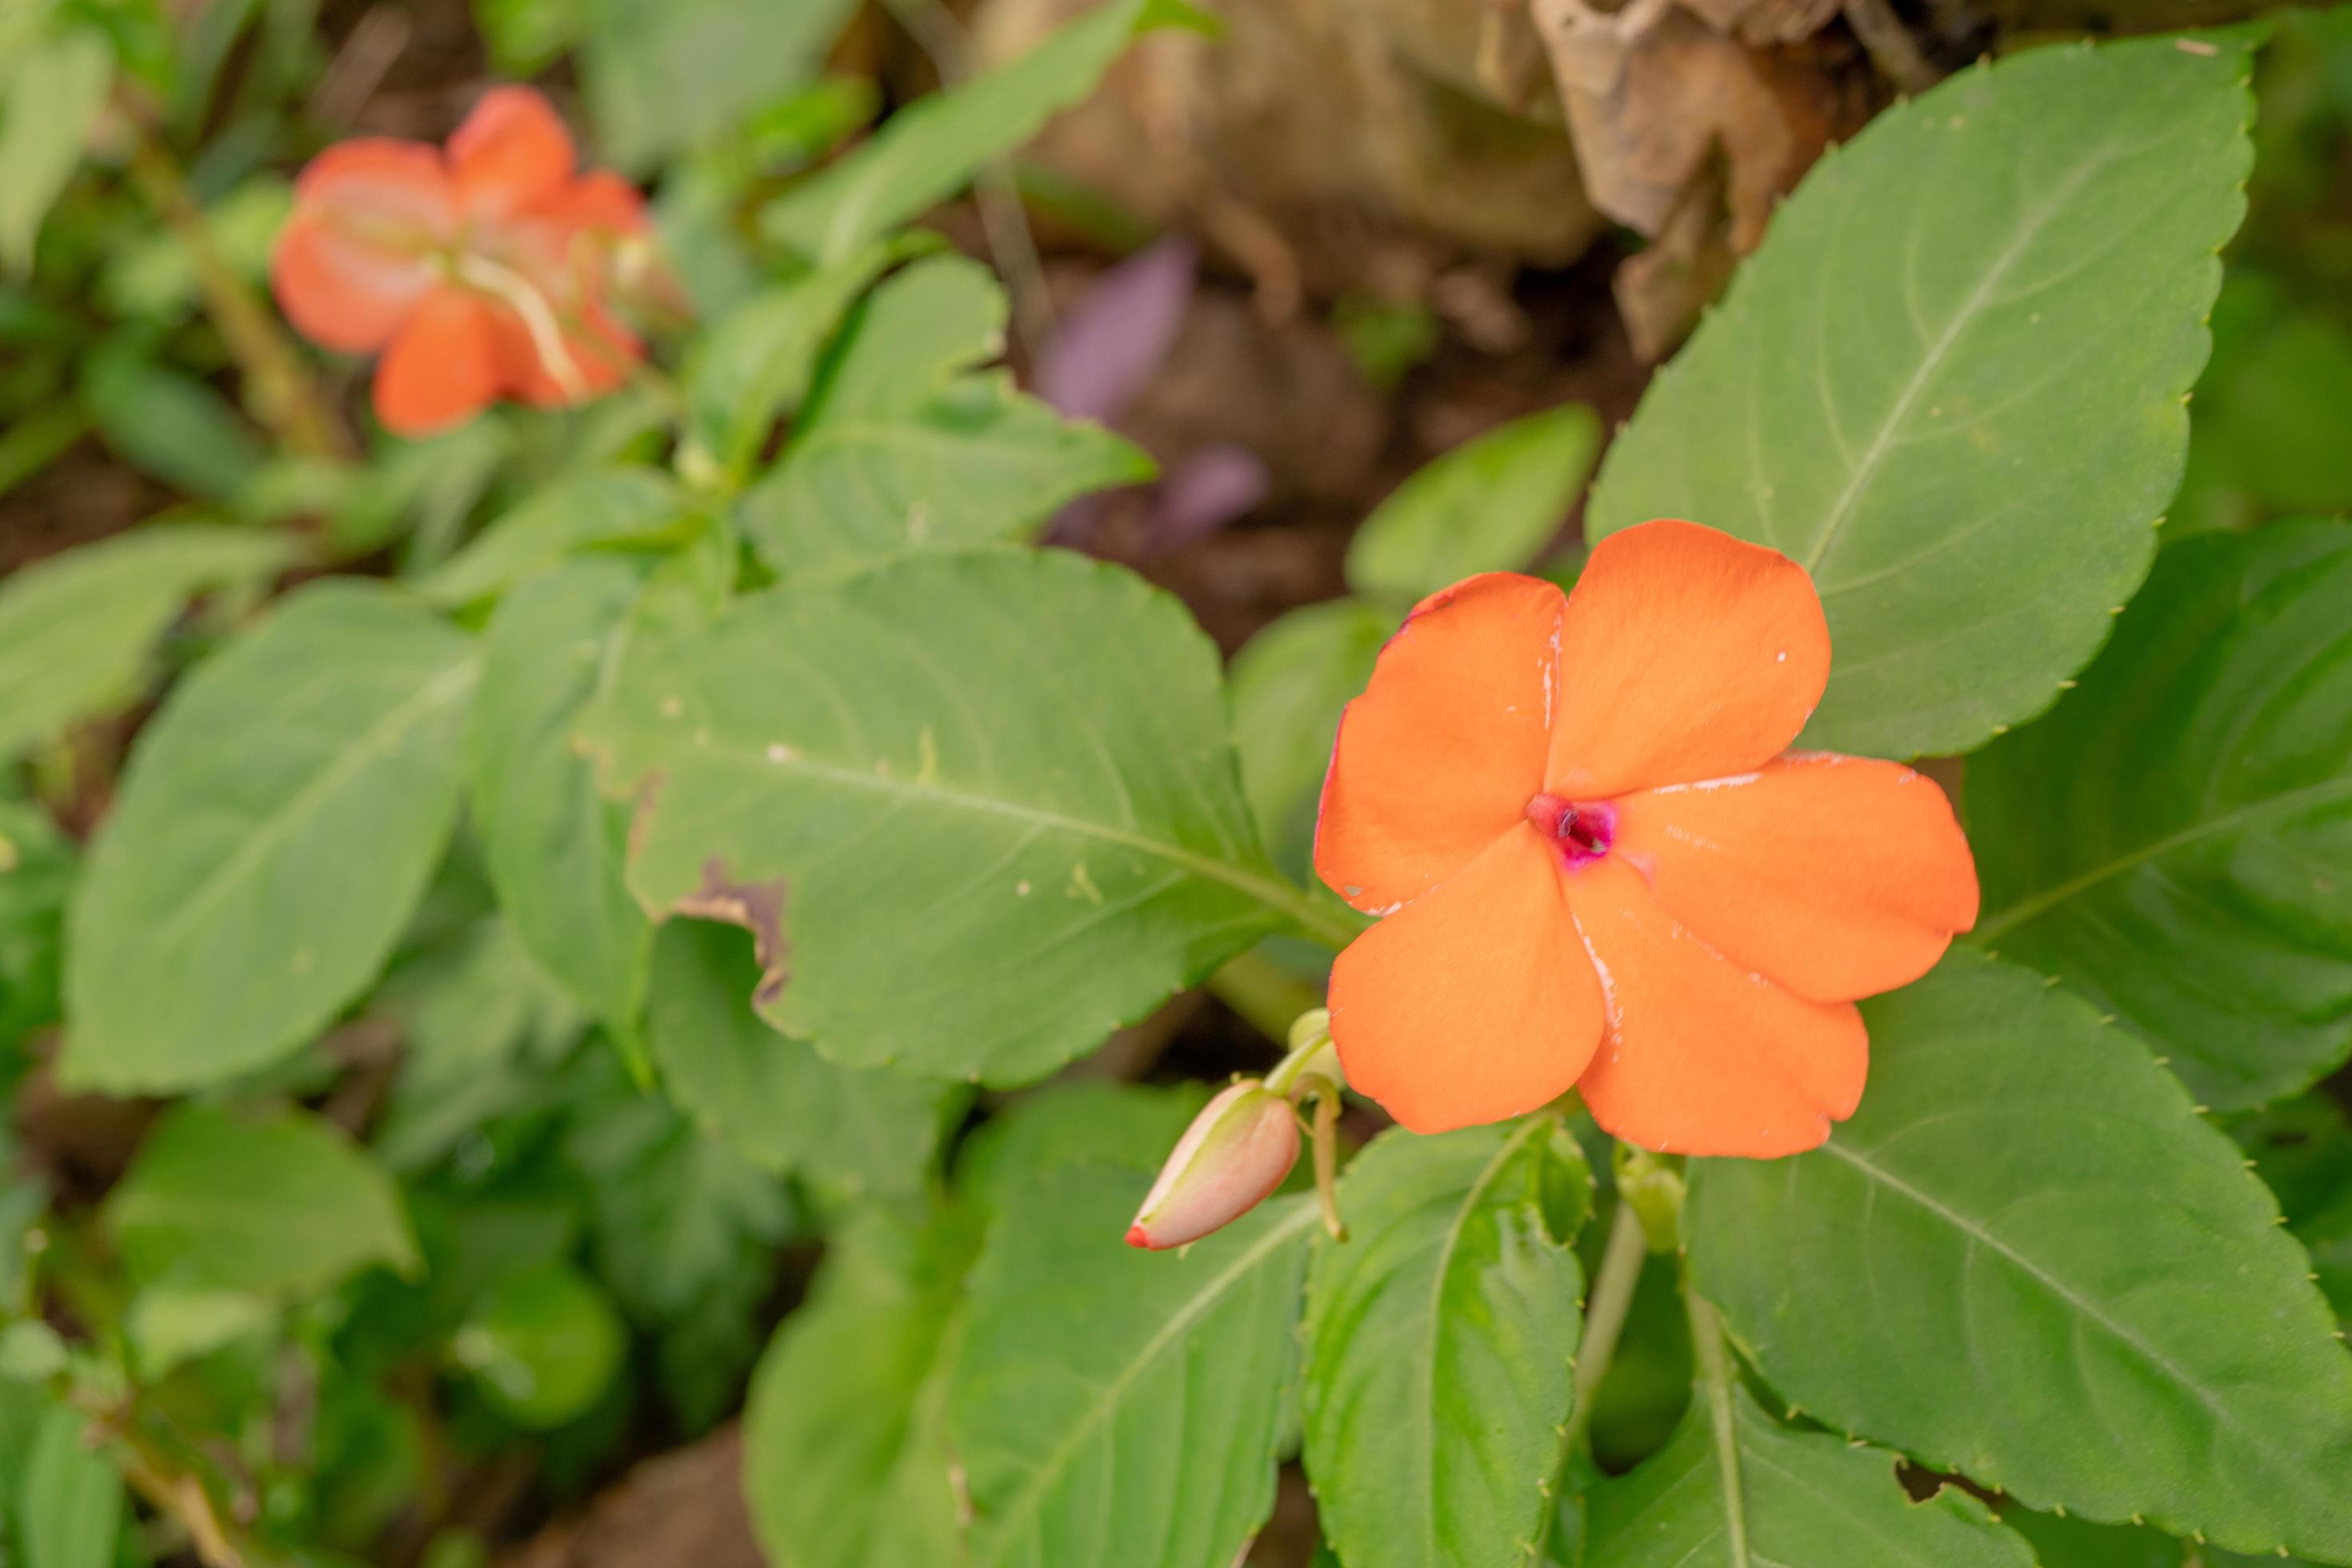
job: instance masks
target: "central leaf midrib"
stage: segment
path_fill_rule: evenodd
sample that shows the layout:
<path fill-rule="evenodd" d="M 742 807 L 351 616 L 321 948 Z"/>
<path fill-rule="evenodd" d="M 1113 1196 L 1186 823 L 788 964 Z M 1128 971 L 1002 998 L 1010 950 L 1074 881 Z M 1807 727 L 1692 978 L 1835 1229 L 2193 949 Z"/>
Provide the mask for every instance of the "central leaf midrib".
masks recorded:
<path fill-rule="evenodd" d="M 1469 1218 L 1507 1163 L 1534 1131 L 1550 1126 L 1549 1117 L 1534 1117 L 1513 1132 L 1483 1168 L 1465 1194 L 1444 1237 L 1430 1290 L 1429 1330 L 1423 1347 L 1422 1376 L 1423 1413 L 1433 1418 L 1416 1423 L 1427 1506 L 1423 1511 L 1423 1563 L 1433 1563 L 1440 1562 L 1436 1535 L 1437 1486 L 1435 1472 L 1435 1391 L 1438 1342 L 1447 1323 L 1443 1300 L 1454 1258 Z"/>
<path fill-rule="evenodd" d="M 2112 148 L 2084 161 L 2038 208 L 2026 215 L 2015 235 L 1955 311 L 1937 338 L 1929 343 L 1917 369 L 1901 389 L 1823 521 L 1814 544 L 1801 563 L 1808 574 L 1818 577 L 1822 564 L 1851 517 L 1852 510 L 1893 445 L 1895 436 L 1934 374 L 1966 330 L 1985 309 L 1996 286 L 2004 279 L 2062 206 L 2094 176 L 2126 154 Z"/>
<path fill-rule="evenodd" d="M 2246 1438 L 2253 1436 L 2227 1405 L 2221 1403 L 2184 1369 L 2125 1323 L 2116 1321 L 2066 1283 L 1972 1218 L 1946 1205 L 1832 1138 L 1821 1150 L 1861 1172 L 1866 1178 L 1916 1205 L 2008 1261 L 2049 1295 L 2073 1310 L 2167 1377 L 2173 1384 L 2193 1394 L 2219 1424 Z M 2300 1489 L 2308 1490 L 2309 1478 L 2293 1471 Z M 2252 1451 L 2265 1452 L 2258 1441 Z"/>
<path fill-rule="evenodd" d="M 2352 773 L 2255 802 L 2198 823 L 2125 852 L 2038 893 L 2021 899 L 1978 923 L 1969 939 L 1978 944 L 1986 944 L 2114 878 L 2162 857 L 2217 837 L 2342 798 L 2352 798 Z"/>
<path fill-rule="evenodd" d="M 737 753 L 742 766 L 763 773 L 799 773 L 835 784 L 908 800 L 929 801 L 945 807 L 1001 817 L 1075 837 L 1138 850 L 1246 895 L 1268 910 L 1292 921 L 1319 939 L 1342 946 L 1355 935 L 1314 907 L 1302 891 L 1253 874 L 1234 863 L 1156 838 L 1137 829 L 1123 828 L 1004 799 L 895 778 L 800 755 L 780 762 L 747 751 Z"/>
<path fill-rule="evenodd" d="M 430 714 L 469 690 L 479 673 L 479 658 L 469 652 L 466 658 L 450 665 L 360 732 L 252 833 L 156 930 L 151 941 L 159 946 L 176 935 L 195 916 L 211 909 L 226 889 L 243 879 L 256 862 L 292 834 L 294 825 L 342 786 L 362 761 L 384 754 L 384 742 L 423 723 Z"/>
<path fill-rule="evenodd" d="M 1068 1434 L 1031 1473 L 1029 1480 L 1003 1511 L 988 1521 L 994 1531 L 991 1553 L 975 1561 L 989 1564 L 1001 1563 L 1017 1525 L 1032 1515 L 1079 1450 L 1088 1435 L 1118 1407 L 1130 1387 L 1166 1350 L 1269 1257 L 1316 1218 L 1316 1208 L 1303 1195 L 1291 1199 L 1291 1213 L 1267 1229 L 1258 1241 L 1210 1280 L 1162 1324 L 1103 1388 Z"/>

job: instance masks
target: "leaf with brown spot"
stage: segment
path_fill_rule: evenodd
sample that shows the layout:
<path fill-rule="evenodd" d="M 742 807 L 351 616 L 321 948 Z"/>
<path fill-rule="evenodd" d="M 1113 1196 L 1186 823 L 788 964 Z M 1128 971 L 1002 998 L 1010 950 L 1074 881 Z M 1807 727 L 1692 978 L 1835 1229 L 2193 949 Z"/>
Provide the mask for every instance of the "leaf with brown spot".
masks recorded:
<path fill-rule="evenodd" d="M 1063 553 L 993 550 L 919 556 L 836 584 L 781 587 L 744 601 L 709 626 L 640 642 L 583 731 L 611 794 L 642 799 L 628 880 L 648 910 L 729 919 L 763 937 L 761 1016 L 842 1063 L 1009 1084 L 1041 1077 L 1288 920 L 1342 941 L 1349 932 L 1268 866 L 1239 791 L 1215 650 L 1177 603 L 1123 571 Z"/>

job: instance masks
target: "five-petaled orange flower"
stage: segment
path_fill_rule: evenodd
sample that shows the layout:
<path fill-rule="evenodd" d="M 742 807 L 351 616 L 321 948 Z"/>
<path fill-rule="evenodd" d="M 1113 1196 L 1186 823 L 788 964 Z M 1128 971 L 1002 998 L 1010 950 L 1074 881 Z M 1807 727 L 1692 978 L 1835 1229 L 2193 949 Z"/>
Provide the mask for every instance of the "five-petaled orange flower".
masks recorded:
<path fill-rule="evenodd" d="M 403 140 L 362 137 L 327 148 L 299 176 L 295 207 L 273 254 L 272 283 L 284 310 L 301 331 L 324 347 L 351 353 L 383 350 L 373 387 L 378 416 L 395 433 L 415 436 L 464 422 L 502 395 L 541 405 L 580 402 L 617 386 L 641 353 L 637 341 L 607 308 L 618 246 L 649 229 L 640 193 L 611 173 L 575 174 L 574 144 L 560 118 L 536 90 L 509 87 L 489 91 L 442 149 Z"/>
<path fill-rule="evenodd" d="M 1424 601 L 1381 653 L 1366 693 L 1346 709 L 1320 804 L 1317 871 L 1357 909 L 1385 917 L 1340 954 L 1330 980 L 1330 1027 L 1349 1082 L 1417 1132 L 1488 1122 L 1532 1110 L 1576 1087 L 1601 1127 L 1633 1144 L 1671 1152 L 1769 1157 L 1816 1147 L 1860 1100 L 1868 1046 L 1854 1000 L 1916 979 L 1976 918 L 1979 893 L 1969 847 L 1935 783 L 1893 762 L 1788 750 L 1822 697 L 1831 660 L 1821 603 L 1805 571 L 1777 552 L 1685 521 L 1656 521 L 1612 535 L 1597 547 L 1571 595 L 1540 580 L 1504 573 L 1471 578 Z"/>

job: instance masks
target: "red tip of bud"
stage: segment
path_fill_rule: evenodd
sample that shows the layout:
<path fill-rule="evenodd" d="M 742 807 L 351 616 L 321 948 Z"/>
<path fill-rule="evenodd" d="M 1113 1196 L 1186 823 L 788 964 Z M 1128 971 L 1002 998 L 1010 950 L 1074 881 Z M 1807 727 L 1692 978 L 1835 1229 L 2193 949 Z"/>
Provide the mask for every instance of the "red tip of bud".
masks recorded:
<path fill-rule="evenodd" d="M 1297 1161 L 1301 1144 L 1297 1115 L 1288 1100 L 1255 1080 L 1243 1080 L 1223 1091 L 1203 1108 L 1174 1149 L 1127 1234 L 1128 1244 L 1156 1251 L 1187 1245 L 1243 1216 L 1278 1188 Z"/>

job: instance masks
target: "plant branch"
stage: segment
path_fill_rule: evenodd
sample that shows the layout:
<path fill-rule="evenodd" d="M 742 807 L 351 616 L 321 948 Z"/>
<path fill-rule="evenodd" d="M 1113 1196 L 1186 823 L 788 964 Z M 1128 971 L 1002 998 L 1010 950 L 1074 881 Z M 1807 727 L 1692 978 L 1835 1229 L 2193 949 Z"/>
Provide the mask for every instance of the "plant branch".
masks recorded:
<path fill-rule="evenodd" d="M 1286 1043 L 1291 1023 L 1303 1014 L 1323 1005 L 1318 990 L 1254 950 L 1233 958 L 1213 974 L 1205 984 L 1210 993 L 1269 1040 Z"/>
<path fill-rule="evenodd" d="M 1622 1202 L 1617 1206 L 1602 1257 L 1587 1302 L 1585 1325 L 1574 1372 L 1574 1403 L 1562 1436 L 1563 1461 L 1590 1431 L 1594 1398 L 1609 1370 L 1649 1253 L 1644 1228 L 1633 1205 Z"/>
<path fill-rule="evenodd" d="M 275 317 L 224 258 L 212 239 L 208 222 L 171 156 L 152 131 L 134 115 L 135 136 L 130 166 L 134 182 L 188 250 L 206 310 L 239 368 L 253 411 L 288 447 L 304 456 L 343 461 L 358 455 L 351 437 L 329 413 L 330 405 Z"/>
<path fill-rule="evenodd" d="M 1733 1394 L 1733 1371 L 1719 1316 L 1710 1303 L 1685 1285 L 1685 1294 L 1690 1330 L 1702 1390 L 1709 1405 L 1717 1461 L 1724 1490 L 1726 1527 L 1731 1568 L 1750 1568 L 1752 1561 L 1748 1540 Z"/>

